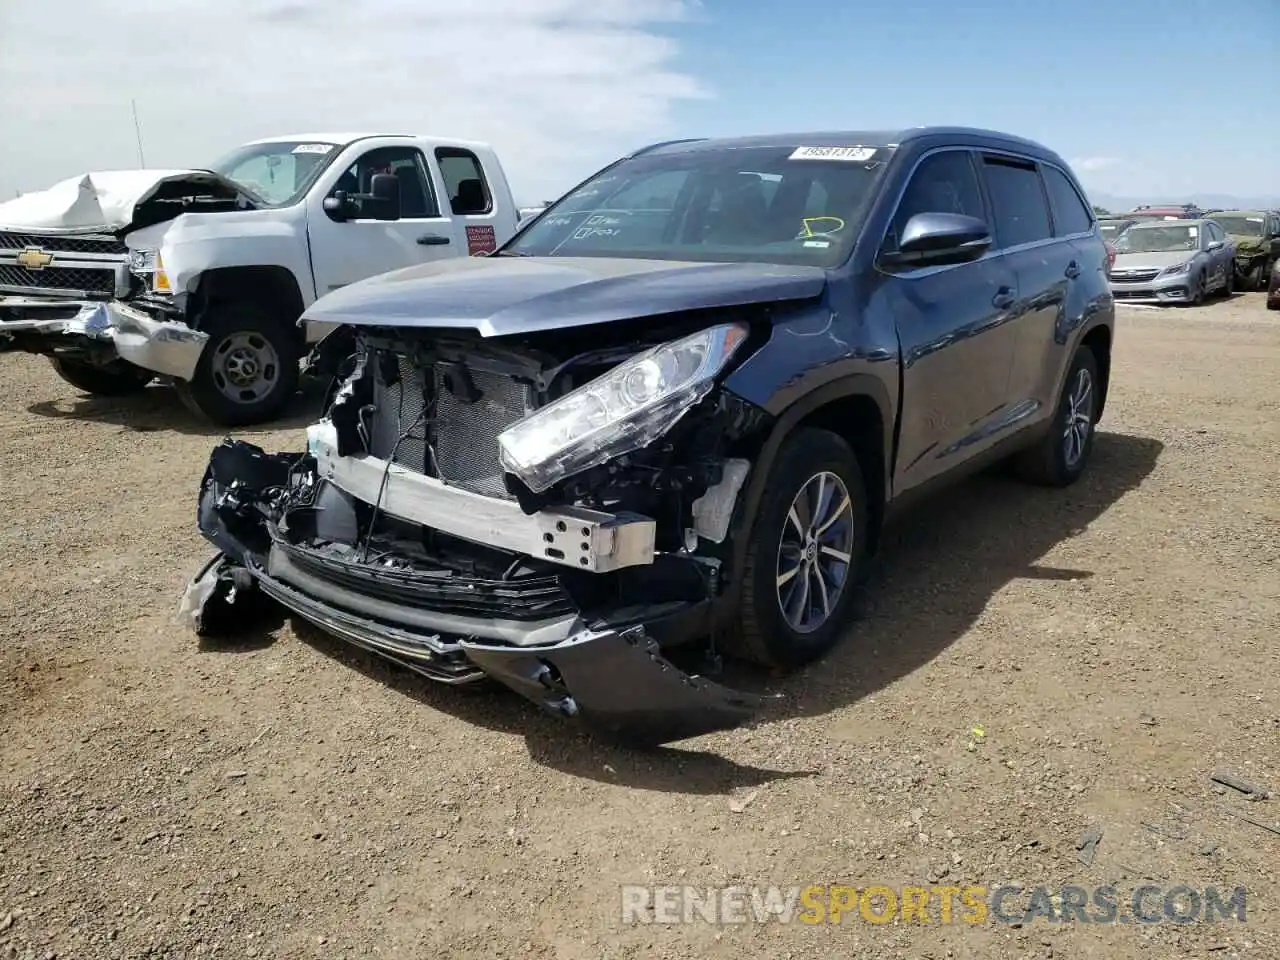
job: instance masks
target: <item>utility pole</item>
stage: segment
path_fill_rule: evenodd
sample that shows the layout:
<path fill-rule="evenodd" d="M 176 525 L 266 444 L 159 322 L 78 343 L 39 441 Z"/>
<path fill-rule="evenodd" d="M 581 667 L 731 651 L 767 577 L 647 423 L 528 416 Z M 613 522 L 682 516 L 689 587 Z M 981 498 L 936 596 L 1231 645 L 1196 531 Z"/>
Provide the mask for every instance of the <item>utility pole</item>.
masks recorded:
<path fill-rule="evenodd" d="M 131 99 L 131 105 L 134 124 L 139 161 L 139 165 L 142 169 L 146 167 L 144 156 L 142 138 L 136 103 L 136 99 Z"/>

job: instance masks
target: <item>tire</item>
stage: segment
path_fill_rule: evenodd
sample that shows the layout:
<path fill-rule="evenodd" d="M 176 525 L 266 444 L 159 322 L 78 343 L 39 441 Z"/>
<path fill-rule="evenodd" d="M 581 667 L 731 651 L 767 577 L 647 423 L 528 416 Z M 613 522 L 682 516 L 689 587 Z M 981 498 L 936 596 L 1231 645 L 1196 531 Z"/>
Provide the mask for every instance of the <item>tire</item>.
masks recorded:
<path fill-rule="evenodd" d="M 1207 280 L 1205 274 L 1202 270 L 1198 277 L 1195 293 L 1190 299 L 1190 305 L 1194 306 L 1198 306 L 1204 303 L 1206 296 L 1206 284 Z"/>
<path fill-rule="evenodd" d="M 57 375 L 71 385 L 89 394 L 106 397 L 122 397 L 138 394 L 154 379 L 155 374 L 122 360 L 115 360 L 104 366 L 98 366 L 58 357 L 50 357 L 50 361 Z"/>
<path fill-rule="evenodd" d="M 1091 349 L 1081 345 L 1077 350 L 1067 374 L 1050 429 L 1036 445 L 1023 452 L 1015 461 L 1016 471 L 1023 480 L 1045 486 L 1065 487 L 1075 483 L 1084 473 L 1093 444 L 1101 386 L 1097 361 Z M 1077 427 L 1074 438 L 1068 438 L 1068 427 L 1073 421 Z M 1080 393 L 1086 393 L 1086 407 L 1081 409 Z M 1082 422 L 1077 416 L 1085 416 Z"/>
<path fill-rule="evenodd" d="M 1267 289 L 1267 282 L 1268 274 L 1266 261 L 1264 260 L 1256 263 L 1248 272 L 1248 276 L 1246 289 L 1261 291 Z"/>
<path fill-rule="evenodd" d="M 1233 263 L 1225 269 L 1225 277 L 1221 292 L 1223 299 L 1229 299 L 1234 295 L 1235 289 L 1235 268 Z"/>
<path fill-rule="evenodd" d="M 182 401 L 196 413 L 220 425 L 243 426 L 264 422 L 276 416 L 297 391 L 303 340 L 291 322 L 263 307 L 251 304 L 228 302 L 213 306 L 203 317 L 199 329 L 210 335 L 192 380 L 178 383 L 177 388 Z"/>
<path fill-rule="evenodd" d="M 732 650 L 748 660 L 770 666 L 795 667 L 819 658 L 834 646 L 846 628 L 857 579 L 857 567 L 865 551 L 867 510 L 865 486 L 858 461 L 850 446 L 834 432 L 804 427 L 788 439 L 779 450 L 750 530 L 742 576 L 741 601 L 731 638 Z M 803 495 L 812 504 L 821 485 L 826 484 L 827 528 L 821 540 L 805 539 L 801 527 L 811 531 L 816 525 L 803 505 L 793 512 L 793 504 Z M 825 588 L 827 616 L 820 619 L 820 588 Z M 801 615 L 790 620 L 783 608 L 784 599 Z M 779 584 L 780 573 L 796 569 L 787 583 Z M 838 509 L 847 492 L 848 509 Z M 803 589 L 811 592 L 802 598 L 796 591 Z M 814 615 L 807 625 L 802 617 Z M 824 541 L 829 550 L 817 549 Z"/>

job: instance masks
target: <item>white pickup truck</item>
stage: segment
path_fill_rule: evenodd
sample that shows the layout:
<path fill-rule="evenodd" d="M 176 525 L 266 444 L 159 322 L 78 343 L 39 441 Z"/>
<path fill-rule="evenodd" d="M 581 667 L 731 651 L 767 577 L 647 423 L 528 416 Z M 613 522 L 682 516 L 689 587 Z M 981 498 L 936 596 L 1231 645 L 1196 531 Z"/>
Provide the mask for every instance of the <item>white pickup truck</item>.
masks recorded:
<path fill-rule="evenodd" d="M 489 253 L 515 233 L 519 212 L 495 152 L 486 144 L 422 136 L 343 133 L 276 137 L 243 145 L 206 170 L 140 170 L 91 173 L 0 204 L 0 347 L 48 355 L 61 377 L 89 394 L 120 395 L 140 390 L 157 376 L 171 377 L 187 405 L 222 425 L 245 425 L 275 416 L 297 388 L 300 359 L 330 328 L 297 322 L 306 307 L 329 291 L 376 274 L 430 260 Z"/>

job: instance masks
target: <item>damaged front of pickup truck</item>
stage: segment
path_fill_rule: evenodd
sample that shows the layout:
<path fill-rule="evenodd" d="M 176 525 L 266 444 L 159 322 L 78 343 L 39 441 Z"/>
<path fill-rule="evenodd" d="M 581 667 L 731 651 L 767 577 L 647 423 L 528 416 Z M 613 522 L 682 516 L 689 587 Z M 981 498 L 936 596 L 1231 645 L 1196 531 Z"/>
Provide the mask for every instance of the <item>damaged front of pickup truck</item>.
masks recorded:
<path fill-rule="evenodd" d="M 919 447 L 908 462 L 937 472 L 990 446 L 990 437 L 1038 422 L 1047 430 L 1060 405 L 1008 400 L 980 421 L 961 413 L 946 418 L 918 376 L 938 377 L 938 390 L 966 369 L 984 377 L 975 396 L 956 403 L 989 411 L 995 386 L 1009 380 L 1004 325 L 940 302 L 934 323 L 897 324 L 937 299 L 876 272 L 883 232 L 898 199 L 892 175 L 934 144 L 925 131 L 666 144 L 623 158 L 569 193 L 491 255 L 412 267 L 352 284 L 317 300 L 303 319 L 335 325 L 345 360 L 323 417 L 308 429 L 306 449 L 277 454 L 230 438 L 214 450 L 200 490 L 198 526 L 219 553 L 189 584 L 181 612 L 200 633 L 243 632 L 252 610 L 279 606 L 344 640 L 448 685 L 495 679 L 552 713 L 657 743 L 740 725 L 772 701 L 677 667 L 671 649 L 686 644 L 713 664 L 721 649 L 767 665 L 793 667 L 822 657 L 846 632 L 854 590 L 894 490 L 898 435 Z M 902 269 L 976 261 L 991 242 L 981 221 L 944 212 L 913 218 L 902 241 Z M 1063 409 L 1082 465 L 1093 401 L 1083 395 Z M 925 391 L 915 421 L 899 421 L 903 382 Z M 1104 247 L 1096 236 L 1089 248 L 1099 298 L 1106 296 Z M 1055 397 L 1067 375 L 1065 362 L 1039 364 Z M 1058 354 L 1069 359 L 1082 331 L 1066 323 Z"/>

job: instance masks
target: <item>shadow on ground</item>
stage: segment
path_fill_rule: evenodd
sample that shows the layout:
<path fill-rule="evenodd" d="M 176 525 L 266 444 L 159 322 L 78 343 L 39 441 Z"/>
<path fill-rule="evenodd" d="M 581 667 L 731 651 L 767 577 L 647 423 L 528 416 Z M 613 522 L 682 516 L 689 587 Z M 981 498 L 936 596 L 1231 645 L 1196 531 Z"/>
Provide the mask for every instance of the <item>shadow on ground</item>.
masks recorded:
<path fill-rule="evenodd" d="M 54 419 L 70 419 L 116 425 L 126 431 L 145 432 L 167 431 L 196 436 L 220 437 L 227 434 L 228 428 L 208 421 L 187 408 L 169 384 L 155 383 L 135 395 L 113 398 L 79 394 L 68 385 L 69 396 L 30 404 L 27 409 L 32 415 Z M 239 436 L 265 430 L 302 428 L 314 422 L 320 415 L 325 386 L 318 380 L 304 379 L 299 390 L 291 399 L 281 416 L 272 421 L 252 427 L 235 429 Z"/>
<path fill-rule="evenodd" d="M 1164 445 L 1153 439 L 1110 433 L 1097 434 L 1088 474 L 1068 490 L 1027 486 L 996 470 L 973 478 L 922 503 L 885 531 L 878 565 L 861 594 L 856 617 L 844 642 L 823 660 L 787 677 L 768 676 L 748 665 L 730 660 L 719 682 L 742 689 L 782 695 L 756 722 L 767 723 L 788 717 L 820 715 L 850 705 L 926 665 L 965 634 L 993 596 L 1013 580 L 1029 578 L 1066 582 L 1090 577 L 1099 571 L 1059 569 L 1038 562 L 1056 545 L 1080 533 L 1124 495 L 1137 488 L 1153 470 Z M 544 765 L 579 777 L 653 790 L 710 795 L 780 779 L 815 775 L 816 771 L 788 771 L 744 766 L 710 752 L 671 746 L 640 750 L 598 737 L 543 713 L 522 698 L 499 687 L 454 688 L 435 683 L 346 645 L 295 617 L 294 632 L 315 649 L 386 684 L 411 699 L 487 729 L 525 736 L 531 758 Z"/>

